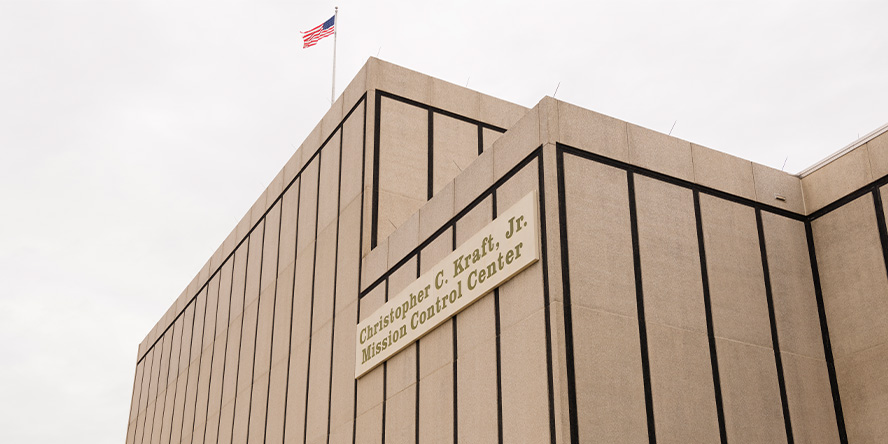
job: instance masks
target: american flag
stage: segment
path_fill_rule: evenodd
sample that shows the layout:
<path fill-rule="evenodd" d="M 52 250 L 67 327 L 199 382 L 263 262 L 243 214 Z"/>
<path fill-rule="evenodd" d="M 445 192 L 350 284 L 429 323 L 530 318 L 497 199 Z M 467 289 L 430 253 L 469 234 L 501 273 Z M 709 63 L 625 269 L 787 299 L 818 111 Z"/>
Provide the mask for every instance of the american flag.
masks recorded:
<path fill-rule="evenodd" d="M 335 15 L 323 23 L 312 29 L 303 33 L 304 44 L 303 48 L 307 48 L 313 46 L 321 39 L 331 35 L 334 33 L 335 21 Z"/>

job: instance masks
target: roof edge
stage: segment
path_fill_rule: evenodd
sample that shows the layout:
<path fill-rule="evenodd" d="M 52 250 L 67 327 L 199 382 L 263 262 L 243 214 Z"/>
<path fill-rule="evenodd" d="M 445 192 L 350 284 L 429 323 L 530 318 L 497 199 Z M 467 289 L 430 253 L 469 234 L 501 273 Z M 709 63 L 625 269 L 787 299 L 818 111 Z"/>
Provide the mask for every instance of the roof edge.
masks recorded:
<path fill-rule="evenodd" d="M 797 177 L 804 178 L 809 175 L 839 158 L 872 140 L 884 133 L 888 132 L 888 122 L 880 127 L 861 137 L 855 141 L 830 155 L 796 174 Z"/>

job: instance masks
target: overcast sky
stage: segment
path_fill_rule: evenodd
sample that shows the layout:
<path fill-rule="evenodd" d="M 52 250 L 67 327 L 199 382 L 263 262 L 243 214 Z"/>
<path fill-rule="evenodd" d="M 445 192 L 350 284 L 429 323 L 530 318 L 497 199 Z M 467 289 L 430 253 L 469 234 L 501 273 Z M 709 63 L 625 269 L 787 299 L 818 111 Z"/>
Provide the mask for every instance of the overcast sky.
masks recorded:
<path fill-rule="evenodd" d="M 884 1 L 651 2 L 457 1 L 436 2 L 330 1 L 22 1 L 0 1 L 0 443 L 124 443 L 138 345 L 328 109 L 331 77 L 332 38 L 303 51 L 299 33 L 322 23 L 339 4 L 337 95 L 371 55 L 529 107 L 557 90 L 556 98 L 663 132 L 681 138 L 777 168 L 796 173 L 888 121 L 888 34 L 885 30 L 888 4 Z"/>

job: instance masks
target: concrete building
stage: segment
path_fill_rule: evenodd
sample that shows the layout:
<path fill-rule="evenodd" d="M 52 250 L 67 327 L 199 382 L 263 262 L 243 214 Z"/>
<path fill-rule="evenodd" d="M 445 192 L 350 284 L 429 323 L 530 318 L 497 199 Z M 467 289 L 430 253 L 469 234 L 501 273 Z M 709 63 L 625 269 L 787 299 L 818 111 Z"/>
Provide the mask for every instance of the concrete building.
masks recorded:
<path fill-rule="evenodd" d="M 549 98 L 528 109 L 371 58 L 211 258 L 139 346 L 126 444 L 209 443 L 565 443 L 569 442 L 772 443 L 888 443 L 888 239 L 883 198 L 888 176 L 888 126 L 795 176 Z M 521 244 L 500 235 L 526 226 Z M 459 293 L 442 290 L 447 278 Z"/>

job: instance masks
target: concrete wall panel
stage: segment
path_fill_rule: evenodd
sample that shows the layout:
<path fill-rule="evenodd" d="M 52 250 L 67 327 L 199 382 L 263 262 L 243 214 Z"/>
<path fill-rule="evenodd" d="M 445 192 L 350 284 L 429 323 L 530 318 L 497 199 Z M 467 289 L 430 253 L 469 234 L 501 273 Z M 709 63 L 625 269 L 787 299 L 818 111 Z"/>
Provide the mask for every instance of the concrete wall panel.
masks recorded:
<path fill-rule="evenodd" d="M 478 155 L 478 126 L 470 123 L 440 114 L 433 114 L 433 194 L 437 194 L 440 190 L 464 170 Z"/>
<path fill-rule="evenodd" d="M 707 195 L 700 195 L 700 205 L 712 308 L 713 328 L 716 336 L 768 348 L 772 346 L 768 309 L 755 212 L 752 208 Z"/>
<path fill-rule="evenodd" d="M 781 443 L 786 442 L 786 436 L 773 349 L 726 339 L 717 338 L 717 347 L 725 420 L 728 442 L 754 442 Z"/>

